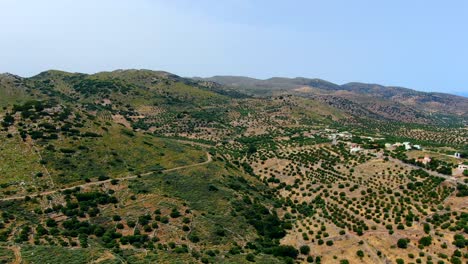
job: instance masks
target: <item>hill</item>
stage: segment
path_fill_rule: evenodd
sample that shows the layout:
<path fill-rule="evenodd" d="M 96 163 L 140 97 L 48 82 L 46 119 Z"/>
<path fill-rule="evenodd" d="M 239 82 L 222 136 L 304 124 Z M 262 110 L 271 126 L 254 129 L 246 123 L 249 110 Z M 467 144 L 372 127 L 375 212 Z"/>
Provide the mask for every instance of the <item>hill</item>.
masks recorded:
<path fill-rule="evenodd" d="M 379 108 L 389 108 L 385 105 L 391 103 L 391 107 L 395 109 L 401 108 L 398 112 L 406 112 L 417 111 L 418 115 L 437 114 L 461 116 L 467 116 L 468 102 L 467 98 L 450 94 L 421 92 L 405 88 L 362 83 L 349 83 L 341 85 L 334 84 L 320 79 L 296 78 L 278 78 L 278 77 L 262 80 L 252 78 L 232 76 L 215 76 L 204 80 L 213 81 L 229 87 L 235 87 L 241 91 L 255 95 L 271 95 L 278 92 L 287 93 L 292 93 L 297 95 L 311 97 L 319 95 L 325 95 L 330 98 L 337 98 L 338 101 L 343 98 L 364 105 L 375 105 L 375 108 L 365 107 L 369 110 L 378 114 L 389 113 L 389 109 L 379 110 Z M 406 120 L 397 114 L 394 118 Z"/>

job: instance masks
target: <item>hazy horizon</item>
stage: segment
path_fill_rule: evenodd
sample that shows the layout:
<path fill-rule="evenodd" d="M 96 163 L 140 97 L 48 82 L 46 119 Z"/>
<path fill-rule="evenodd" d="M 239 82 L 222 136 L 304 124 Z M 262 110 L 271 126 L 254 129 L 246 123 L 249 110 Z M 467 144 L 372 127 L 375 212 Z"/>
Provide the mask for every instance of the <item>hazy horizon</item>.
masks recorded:
<path fill-rule="evenodd" d="M 2 34 L 0 45 L 0 71 L 28 77 L 50 69 L 87 73 L 121 69 L 142 68 L 167 71 L 182 76 L 210 77 L 217 75 L 247 76 L 262 79 L 279 76 L 293 78 L 299 76 L 322 79 L 339 84 L 354 82 L 374 83 L 389 86 L 399 86 L 422 91 L 441 92 L 468 96 L 468 91 L 468 36 L 463 33 L 468 22 L 468 2 L 459 0 L 447 2 L 433 1 L 395 1 L 383 3 L 367 0 L 349 1 L 296 1 L 293 5 L 280 1 L 256 1 L 242 0 L 222 1 L 205 0 L 194 2 L 186 0 L 164 1 L 137 0 L 95 1 L 87 0 L 76 2 L 69 0 L 21 1 L 5 0 L 0 2 Z"/>

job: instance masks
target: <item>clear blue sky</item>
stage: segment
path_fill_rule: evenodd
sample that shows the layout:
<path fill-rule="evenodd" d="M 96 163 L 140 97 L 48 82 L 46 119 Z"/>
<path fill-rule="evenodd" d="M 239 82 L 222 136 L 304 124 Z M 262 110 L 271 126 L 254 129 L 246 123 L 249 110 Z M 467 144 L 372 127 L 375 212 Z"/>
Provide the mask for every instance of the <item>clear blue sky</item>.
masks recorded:
<path fill-rule="evenodd" d="M 143 68 L 167 71 L 184 76 L 241 75 L 262 78 L 277 76 L 294 77 L 298 76 L 323 78 L 340 84 L 352 81 L 359 81 L 404 86 L 420 90 L 459 93 L 468 92 L 468 0 L 398 0 L 386 1 L 364 0 L 296 0 L 286 1 L 264 0 L 98 0 L 0 0 L 0 72 L 9 72 L 24 76 L 31 76 L 48 69 L 90 73 L 121 68 Z"/>

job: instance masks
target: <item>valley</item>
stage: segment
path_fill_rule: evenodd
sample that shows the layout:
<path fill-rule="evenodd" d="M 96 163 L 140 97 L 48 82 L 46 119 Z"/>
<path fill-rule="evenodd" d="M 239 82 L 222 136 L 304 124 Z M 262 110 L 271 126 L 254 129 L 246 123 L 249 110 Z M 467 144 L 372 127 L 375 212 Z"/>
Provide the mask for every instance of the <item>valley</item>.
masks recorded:
<path fill-rule="evenodd" d="M 211 78 L 185 78 L 166 72 L 143 70 L 120 70 L 89 75 L 51 70 L 29 78 L 6 74 L 0 75 L 0 263 L 293 263 L 465 263 L 468 259 L 468 98 L 444 94 L 419 92 L 405 88 L 355 83 L 339 85 L 318 79 L 294 78 L 275 78 L 264 80 L 232 76 L 218 76 Z"/>

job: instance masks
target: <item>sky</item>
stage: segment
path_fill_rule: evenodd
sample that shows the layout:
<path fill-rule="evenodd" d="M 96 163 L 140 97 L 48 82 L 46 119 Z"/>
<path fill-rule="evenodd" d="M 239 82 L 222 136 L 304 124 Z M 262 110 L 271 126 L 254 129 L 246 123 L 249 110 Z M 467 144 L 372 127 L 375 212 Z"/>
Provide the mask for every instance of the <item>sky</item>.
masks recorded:
<path fill-rule="evenodd" d="M 355 81 L 407 87 L 424 91 L 437 91 L 468 95 L 468 0 L 398 0 L 386 1 L 364 0 L 222 0 L 9 0 L 0 0 L 0 71 L 28 77 L 50 69 L 89 73 L 128 68 L 162 70 L 183 76 L 241 75 L 265 79 L 274 76 L 320 78 L 340 84 Z"/>

